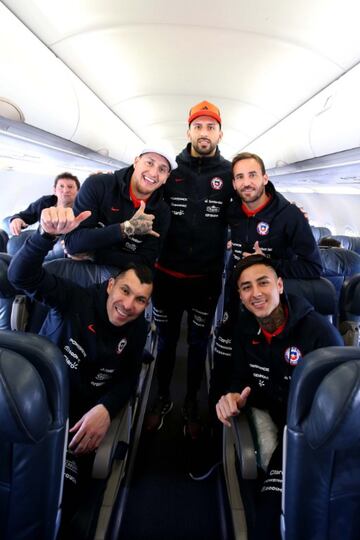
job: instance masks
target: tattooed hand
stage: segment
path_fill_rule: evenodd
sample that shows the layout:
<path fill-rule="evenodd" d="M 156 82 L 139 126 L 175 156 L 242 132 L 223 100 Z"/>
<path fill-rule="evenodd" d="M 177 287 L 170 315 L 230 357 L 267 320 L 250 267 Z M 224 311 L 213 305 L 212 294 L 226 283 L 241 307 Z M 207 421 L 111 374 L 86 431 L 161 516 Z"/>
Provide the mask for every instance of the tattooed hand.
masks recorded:
<path fill-rule="evenodd" d="M 155 216 L 151 214 L 145 214 L 145 205 L 144 201 L 141 201 L 140 206 L 136 213 L 132 217 L 131 219 L 120 224 L 121 230 L 123 235 L 129 237 L 135 235 L 144 235 L 149 234 L 153 236 L 159 237 L 160 235 L 152 229 L 153 223 Z"/>

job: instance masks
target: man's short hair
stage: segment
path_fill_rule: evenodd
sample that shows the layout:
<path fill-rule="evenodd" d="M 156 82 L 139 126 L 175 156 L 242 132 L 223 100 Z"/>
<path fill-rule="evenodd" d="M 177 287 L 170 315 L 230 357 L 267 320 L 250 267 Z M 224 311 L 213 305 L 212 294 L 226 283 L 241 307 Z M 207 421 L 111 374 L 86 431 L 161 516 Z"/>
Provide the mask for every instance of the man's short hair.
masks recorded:
<path fill-rule="evenodd" d="M 341 242 L 338 240 L 334 238 L 330 237 L 322 237 L 320 240 L 318 245 L 321 247 L 341 247 Z"/>
<path fill-rule="evenodd" d="M 141 283 L 149 284 L 153 284 L 153 274 L 150 268 L 143 264 L 139 264 L 131 262 L 123 267 L 114 277 L 115 280 L 120 277 L 127 273 L 129 270 L 133 270 Z"/>
<path fill-rule="evenodd" d="M 238 154 L 233 158 L 232 163 L 232 172 L 234 169 L 234 167 L 237 162 L 247 159 L 253 159 L 260 165 L 262 173 L 264 176 L 266 173 L 266 171 L 264 163 L 261 157 L 256 154 L 248 152 L 243 152 Z"/>
<path fill-rule="evenodd" d="M 64 179 L 71 180 L 75 182 L 78 190 L 80 189 L 80 183 L 77 177 L 69 172 L 64 172 L 58 175 L 57 175 L 54 181 L 54 187 L 55 189 L 59 180 Z"/>
<path fill-rule="evenodd" d="M 243 271 L 255 265 L 260 264 L 264 265 L 273 269 L 274 272 L 277 277 L 280 277 L 272 259 L 260 254 L 254 254 L 246 257 L 240 260 L 237 264 L 233 272 L 233 280 L 235 285 L 236 285 Z"/>

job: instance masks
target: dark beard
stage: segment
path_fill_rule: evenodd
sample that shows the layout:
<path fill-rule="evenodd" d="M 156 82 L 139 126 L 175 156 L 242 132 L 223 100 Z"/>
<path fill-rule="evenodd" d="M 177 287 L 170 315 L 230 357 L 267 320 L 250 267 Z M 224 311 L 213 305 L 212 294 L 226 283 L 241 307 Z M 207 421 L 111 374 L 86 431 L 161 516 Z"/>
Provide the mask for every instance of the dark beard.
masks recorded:
<path fill-rule="evenodd" d="M 192 142 L 192 145 L 194 149 L 197 153 L 198 154 L 202 156 L 210 156 L 214 154 L 217 145 L 212 145 L 210 142 L 210 145 L 208 149 L 206 149 L 199 147 L 197 143 L 193 144 Z"/>
<path fill-rule="evenodd" d="M 284 309 L 281 303 L 273 310 L 271 314 L 266 317 L 262 318 L 256 318 L 262 328 L 264 328 L 268 333 L 272 334 L 284 323 L 286 319 Z"/>

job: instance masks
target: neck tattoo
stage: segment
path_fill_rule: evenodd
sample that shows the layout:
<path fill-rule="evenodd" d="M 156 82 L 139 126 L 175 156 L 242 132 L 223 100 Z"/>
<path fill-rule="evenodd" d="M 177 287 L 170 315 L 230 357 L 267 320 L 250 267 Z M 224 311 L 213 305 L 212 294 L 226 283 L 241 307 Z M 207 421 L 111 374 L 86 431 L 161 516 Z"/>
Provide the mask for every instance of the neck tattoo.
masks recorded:
<path fill-rule="evenodd" d="M 281 302 L 273 311 L 269 316 L 262 318 L 257 318 L 258 321 L 261 327 L 265 329 L 268 333 L 272 334 L 284 323 L 286 319 L 284 309 Z"/>

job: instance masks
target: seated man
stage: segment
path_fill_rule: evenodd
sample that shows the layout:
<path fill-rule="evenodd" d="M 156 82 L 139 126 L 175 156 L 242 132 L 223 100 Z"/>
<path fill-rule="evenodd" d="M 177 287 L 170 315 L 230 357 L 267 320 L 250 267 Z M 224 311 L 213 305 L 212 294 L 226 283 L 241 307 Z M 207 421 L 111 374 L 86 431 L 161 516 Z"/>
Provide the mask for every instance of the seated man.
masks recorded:
<path fill-rule="evenodd" d="M 10 219 L 9 228 L 10 233 L 14 236 L 19 236 L 23 229 L 39 221 L 42 210 L 47 207 L 54 206 L 65 208 L 72 208 L 76 196 L 80 187 L 80 183 L 77 177 L 68 172 L 63 172 L 56 177 L 54 183 L 54 194 L 44 196 L 31 203 L 28 208 L 6 219 Z M 0 298 L 0 330 L 11 330 L 10 320 L 13 298 Z M 56 251 L 49 255 L 61 256 L 63 252 L 63 248 L 61 243 L 61 250 L 57 249 L 58 243 L 55 247 Z"/>
<path fill-rule="evenodd" d="M 312 306 L 301 297 L 283 295 L 283 283 L 272 260 L 261 255 L 255 254 L 245 258 L 238 263 L 234 272 L 234 276 L 242 306 L 234 328 L 232 360 L 233 368 L 228 392 L 221 397 L 216 406 L 216 412 L 219 420 L 226 426 L 230 426 L 229 419 L 247 405 L 268 410 L 278 429 L 278 439 L 279 443 L 272 456 L 259 495 L 254 537 L 258 540 L 280 540 L 281 485 L 282 479 L 282 432 L 286 422 L 287 404 L 290 382 L 293 370 L 306 354 L 320 347 L 344 345 L 340 334 L 326 318 L 315 312 Z"/>
<path fill-rule="evenodd" d="M 147 326 L 143 313 L 149 301 L 152 290 L 152 274 L 148 267 L 137 265 L 129 266 L 106 283 L 85 288 L 47 272 L 42 266 L 46 254 L 52 247 L 58 235 L 66 234 L 78 226 L 80 222 L 89 217 L 90 212 L 83 212 L 75 218 L 71 209 L 52 207 L 42 211 L 39 231 L 32 235 L 14 257 L 8 271 L 9 279 L 13 286 L 24 290 L 27 295 L 53 308 L 39 334 L 46 336 L 62 350 L 69 369 L 70 387 L 70 442 L 66 463 L 64 509 L 65 514 L 75 512 L 79 488 L 88 475 L 93 456 L 108 430 L 111 420 L 126 403 L 136 388 L 147 332 Z"/>
<path fill-rule="evenodd" d="M 240 260 L 254 253 L 269 257 L 274 267 L 283 278 L 316 279 L 320 277 L 322 270 L 322 264 L 319 250 L 308 222 L 303 212 L 279 193 L 269 180 L 263 160 L 255 154 L 244 152 L 235 156 L 232 162 L 233 184 L 236 194 L 228 209 L 228 220 L 230 225 L 233 256 L 230 265 L 231 269 Z M 231 356 L 232 319 L 238 308 L 238 297 L 237 292 L 229 279 L 225 291 L 225 306 L 223 322 L 217 332 L 214 350 L 214 365 L 219 379 L 221 369 L 225 378 Z M 210 401 L 212 408 L 218 398 L 213 384 L 211 384 Z"/>
<path fill-rule="evenodd" d="M 8 219 L 10 220 L 9 229 L 11 234 L 17 236 L 21 233 L 22 230 L 39 221 L 42 210 L 51 206 L 55 206 L 67 208 L 68 207 L 72 208 L 76 196 L 80 187 L 80 183 L 77 177 L 68 172 L 64 172 L 56 176 L 54 183 L 53 194 L 44 196 L 38 199 L 32 203 L 24 210 L 15 214 Z"/>
<path fill-rule="evenodd" d="M 91 216 L 83 222 L 79 228 L 65 238 L 66 251 L 71 257 L 86 253 L 97 263 L 122 267 L 129 261 L 146 264 L 152 268 L 159 253 L 169 225 L 170 215 L 169 206 L 164 202 L 161 188 L 176 165 L 175 156 L 171 148 L 167 144 L 158 142 L 144 147 L 135 159 L 134 164 L 111 174 L 99 174 L 91 176 L 84 182 L 74 204 L 75 215 L 85 210 L 91 210 Z M 154 230 L 144 230 L 143 225 L 148 215 L 152 215 L 154 220 Z"/>

